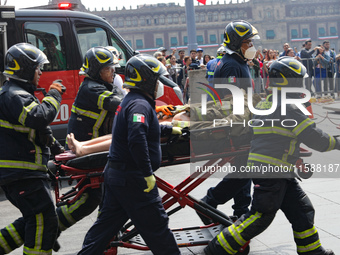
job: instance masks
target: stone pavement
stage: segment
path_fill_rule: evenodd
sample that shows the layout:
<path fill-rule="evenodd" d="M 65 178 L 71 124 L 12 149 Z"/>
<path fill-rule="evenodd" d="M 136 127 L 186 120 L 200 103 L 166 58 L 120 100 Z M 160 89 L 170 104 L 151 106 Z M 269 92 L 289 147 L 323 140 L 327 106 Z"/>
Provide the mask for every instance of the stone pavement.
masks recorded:
<path fill-rule="evenodd" d="M 315 225 L 318 230 L 323 247 L 334 249 L 335 254 L 340 254 L 340 166 L 337 172 L 323 174 L 311 179 L 302 181 L 301 185 L 310 198 L 316 210 L 315 221 Z M 281 211 L 279 211 L 269 228 L 251 241 L 251 255 L 272 255 L 276 254 L 287 255 L 291 255 L 296 254 L 291 227 Z M 63 233 L 59 239 L 62 249 L 56 254 L 65 255 L 73 255 L 77 253 L 81 247 L 82 242 L 86 232 L 96 219 L 96 211 L 71 228 Z M 340 125 L 340 115 L 330 111 L 328 115 L 329 119 L 324 119 L 326 115 L 326 111 L 321 107 L 325 104 L 313 104 L 314 116 L 316 117 L 315 121 L 320 128 L 333 135 L 340 135 L 340 130 L 335 127 Z M 186 207 L 170 217 L 170 226 L 173 228 L 195 226 L 202 224 L 198 217 L 192 209 Z M 157 171 L 157 175 L 172 184 L 177 184 L 189 175 L 189 164 L 179 165 L 180 166 L 165 167 Z M 9 203 L 5 198 L 2 191 L 0 191 L 0 228 L 14 221 L 21 213 Z M 340 164 L 339 151 L 333 151 L 325 153 L 313 152 L 313 156 L 305 159 L 306 162 L 323 166 L 329 166 L 332 164 L 335 170 L 336 164 Z M 201 198 L 209 187 L 218 183 L 219 179 L 211 177 L 190 193 L 192 195 L 197 198 Z M 181 252 L 186 255 L 193 254 L 203 254 L 203 247 L 193 247 L 191 248 L 182 248 Z M 123 248 L 119 248 L 118 254 L 139 254 L 141 255 L 152 254 L 151 252 L 139 251 Z M 226 204 L 218 208 L 227 214 L 232 214 L 231 201 Z M 10 254 L 17 255 L 22 254 L 22 250 L 18 249 Z M 336 102 L 332 105 L 340 108 L 340 104 Z"/>

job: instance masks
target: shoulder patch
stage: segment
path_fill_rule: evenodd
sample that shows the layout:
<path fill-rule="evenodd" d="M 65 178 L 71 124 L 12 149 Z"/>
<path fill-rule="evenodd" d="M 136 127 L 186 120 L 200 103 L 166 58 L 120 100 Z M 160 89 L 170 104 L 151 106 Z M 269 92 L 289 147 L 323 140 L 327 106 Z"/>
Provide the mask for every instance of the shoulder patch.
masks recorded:
<path fill-rule="evenodd" d="M 133 113 L 133 122 L 136 122 L 145 123 L 145 116 L 142 114 L 135 113 L 134 115 Z"/>
<path fill-rule="evenodd" d="M 236 83 L 236 77 L 234 76 L 230 76 L 227 78 L 229 83 Z"/>

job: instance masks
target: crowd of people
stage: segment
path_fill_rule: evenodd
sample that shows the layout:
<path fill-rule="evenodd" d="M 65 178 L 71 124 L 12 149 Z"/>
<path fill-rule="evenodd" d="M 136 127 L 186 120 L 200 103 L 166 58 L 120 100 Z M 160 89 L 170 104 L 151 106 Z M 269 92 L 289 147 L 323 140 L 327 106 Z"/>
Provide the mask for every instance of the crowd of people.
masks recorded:
<path fill-rule="evenodd" d="M 254 92 L 256 93 L 267 92 L 269 86 L 268 71 L 272 62 L 283 56 L 289 56 L 303 63 L 307 70 L 308 76 L 304 84 L 305 88 L 309 90 L 317 97 L 324 95 L 328 95 L 340 97 L 340 54 L 336 54 L 335 50 L 330 48 L 330 42 L 326 40 L 321 45 L 317 45 L 312 50 L 312 41 L 309 39 L 304 42 L 300 50 L 290 47 L 289 43 L 284 43 L 282 51 L 274 49 L 268 49 L 258 46 L 255 57 L 247 62 L 253 82 Z M 185 49 L 180 49 L 178 53 L 176 49 L 172 50 L 171 54 L 167 55 L 167 49 L 160 47 L 153 55 L 167 67 L 171 79 L 178 84 L 181 89 L 184 93 L 184 101 L 188 101 L 188 94 L 186 88 L 188 85 L 188 71 L 196 69 L 206 69 L 208 78 L 210 70 L 207 70 L 208 63 L 217 57 L 219 52 L 215 57 L 207 54 L 203 55 L 204 51 L 202 48 L 190 50 L 189 55 L 185 56 Z M 179 55 L 176 60 L 176 52 Z"/>

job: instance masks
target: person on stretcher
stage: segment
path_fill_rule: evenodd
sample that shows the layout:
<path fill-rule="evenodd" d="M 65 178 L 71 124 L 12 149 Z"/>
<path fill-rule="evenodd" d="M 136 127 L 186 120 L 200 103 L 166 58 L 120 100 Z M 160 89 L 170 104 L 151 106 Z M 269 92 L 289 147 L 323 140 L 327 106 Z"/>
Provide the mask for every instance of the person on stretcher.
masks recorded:
<path fill-rule="evenodd" d="M 111 144 L 112 139 L 112 135 L 110 134 L 95 138 L 90 140 L 84 141 L 79 141 L 75 138 L 73 133 L 67 134 L 67 141 L 69 149 L 78 157 L 90 154 L 99 152 L 108 151 Z M 167 125 L 171 125 L 171 123 L 174 123 L 173 130 L 173 134 L 181 134 L 181 128 L 189 125 L 190 118 L 186 112 L 180 112 L 175 115 L 176 111 L 175 108 L 179 111 L 188 108 L 184 106 L 179 106 L 175 107 L 170 105 L 165 105 L 163 106 L 156 106 L 156 112 L 160 115 L 159 120 L 160 124 Z M 180 127 L 175 127 L 175 125 L 183 125 Z M 185 121 L 186 125 L 183 124 Z"/>

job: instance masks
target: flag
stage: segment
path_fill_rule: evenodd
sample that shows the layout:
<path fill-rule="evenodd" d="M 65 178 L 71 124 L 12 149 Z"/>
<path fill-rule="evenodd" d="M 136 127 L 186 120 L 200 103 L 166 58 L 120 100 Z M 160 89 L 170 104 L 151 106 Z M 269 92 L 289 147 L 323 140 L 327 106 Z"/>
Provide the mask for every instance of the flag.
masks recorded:
<path fill-rule="evenodd" d="M 196 0 L 199 2 L 203 4 L 204 6 L 206 4 L 206 0 Z"/>
<path fill-rule="evenodd" d="M 133 117 L 133 122 L 137 122 L 144 123 L 145 121 L 145 116 L 142 114 L 134 114 Z"/>
<path fill-rule="evenodd" d="M 231 83 L 235 83 L 236 81 L 236 77 L 234 76 L 229 76 L 228 78 L 228 82 Z"/>

